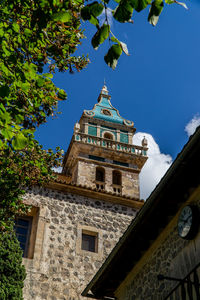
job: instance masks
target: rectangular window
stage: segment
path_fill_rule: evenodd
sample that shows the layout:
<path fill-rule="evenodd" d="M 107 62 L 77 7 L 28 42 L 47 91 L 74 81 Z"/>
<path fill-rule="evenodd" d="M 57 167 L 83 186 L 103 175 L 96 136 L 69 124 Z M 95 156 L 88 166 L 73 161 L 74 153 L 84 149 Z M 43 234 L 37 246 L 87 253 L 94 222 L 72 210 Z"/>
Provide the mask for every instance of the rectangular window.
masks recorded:
<path fill-rule="evenodd" d="M 91 232 L 91 233 L 84 231 L 82 231 L 82 242 L 81 249 L 84 250 L 97 253 L 98 251 L 98 233 Z"/>
<path fill-rule="evenodd" d="M 113 160 L 113 164 L 120 165 L 120 166 L 129 167 L 129 164 L 127 163 L 122 162 Z"/>
<path fill-rule="evenodd" d="M 14 227 L 18 241 L 19 241 L 21 249 L 23 250 L 23 257 L 27 257 L 28 255 L 29 244 L 30 238 L 31 229 L 32 221 L 32 217 L 17 217 L 15 221 L 15 225 Z"/>
<path fill-rule="evenodd" d="M 95 156 L 91 155 L 89 155 L 88 158 L 94 160 L 100 161 L 104 162 L 105 160 L 105 158 Z"/>
<path fill-rule="evenodd" d="M 26 214 L 28 215 L 23 215 L 17 216 L 15 220 L 15 224 L 14 228 L 16 233 L 17 238 L 20 244 L 20 246 L 23 251 L 23 256 L 24 258 L 33 259 L 34 257 L 35 248 L 37 231 L 39 216 L 39 207 L 34 207 L 32 206 L 31 210 Z"/>

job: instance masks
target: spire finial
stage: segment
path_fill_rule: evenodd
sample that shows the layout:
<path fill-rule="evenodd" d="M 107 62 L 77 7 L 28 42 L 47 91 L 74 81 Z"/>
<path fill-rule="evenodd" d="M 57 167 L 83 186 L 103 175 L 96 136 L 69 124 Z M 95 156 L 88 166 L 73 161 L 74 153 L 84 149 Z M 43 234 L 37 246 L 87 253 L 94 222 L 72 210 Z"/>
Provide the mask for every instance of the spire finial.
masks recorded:
<path fill-rule="evenodd" d="M 105 80 L 105 77 L 104 80 L 104 85 L 101 91 L 102 94 L 104 94 L 108 95 L 108 92 Z"/>

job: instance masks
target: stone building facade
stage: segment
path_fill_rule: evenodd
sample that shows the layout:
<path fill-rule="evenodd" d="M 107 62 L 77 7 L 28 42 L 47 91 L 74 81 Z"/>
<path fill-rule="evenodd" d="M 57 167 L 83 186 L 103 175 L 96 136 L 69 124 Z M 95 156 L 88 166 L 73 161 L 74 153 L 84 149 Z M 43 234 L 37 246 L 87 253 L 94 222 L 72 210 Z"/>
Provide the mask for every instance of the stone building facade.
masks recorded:
<path fill-rule="evenodd" d="M 132 145 L 132 139 L 135 129 L 132 122 L 122 118 L 119 113 L 111 104 L 107 89 L 104 85 L 96 104 L 92 111 L 84 111 L 79 123 L 76 123 L 70 145 L 64 157 L 62 174 L 57 174 L 57 179 L 46 186 L 36 187 L 26 193 L 24 202 L 32 205 L 32 209 L 27 216 L 20 216 L 17 221 L 16 229 L 19 240 L 24 251 L 23 261 L 27 272 L 24 289 L 24 300 L 34 300 L 75 300 L 86 299 L 81 296 L 82 291 L 94 274 L 100 267 L 143 204 L 139 197 L 139 173 L 147 158 L 147 142 L 144 138 L 141 146 Z"/>
<path fill-rule="evenodd" d="M 80 295 L 85 285 L 91 278 L 93 274 L 101 265 L 136 213 L 136 208 L 124 206 L 90 198 L 85 196 L 77 195 L 70 193 L 65 193 L 46 188 L 36 188 L 26 195 L 25 201 L 31 204 L 39 209 L 37 230 L 37 234 L 33 258 L 23 258 L 26 267 L 27 275 L 25 282 L 24 295 L 24 299 L 28 299 L 75 300 L 81 299 Z M 86 251 L 81 249 L 81 238 L 82 232 L 95 234 L 98 239 L 98 247 L 97 252 Z"/>
<path fill-rule="evenodd" d="M 181 211 L 185 206 L 190 204 L 200 211 L 200 187 L 192 193 L 187 202 L 183 205 L 170 223 L 149 250 L 145 254 L 143 258 L 137 266 L 120 286 L 116 292 L 117 299 L 122 300 L 182 300 L 186 299 L 191 300 L 200 300 L 200 233 L 197 234 L 193 240 L 187 240 L 182 238 L 178 238 L 177 229 L 178 218 L 179 218 Z M 159 274 L 163 276 L 163 280 L 158 279 Z M 197 286 L 193 283 L 197 280 Z M 183 291 L 182 282 L 184 287 L 184 293 Z M 186 295 L 184 299 L 183 293 Z"/>
<path fill-rule="evenodd" d="M 125 232 L 120 241 L 115 247 L 100 270 L 83 291 L 84 296 L 90 295 L 99 299 L 105 299 L 106 296 L 117 300 L 200 300 L 200 175 L 199 171 L 200 161 L 200 126 L 190 139 L 160 182 L 145 203 L 145 204 Z"/>

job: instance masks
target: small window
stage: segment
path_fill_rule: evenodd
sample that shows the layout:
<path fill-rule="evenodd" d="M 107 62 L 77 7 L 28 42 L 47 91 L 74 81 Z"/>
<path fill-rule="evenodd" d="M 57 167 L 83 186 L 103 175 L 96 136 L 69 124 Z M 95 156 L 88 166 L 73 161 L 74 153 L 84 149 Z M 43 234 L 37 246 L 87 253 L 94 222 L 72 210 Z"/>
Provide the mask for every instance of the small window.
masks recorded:
<path fill-rule="evenodd" d="M 96 181 L 103 182 L 105 182 L 105 170 L 103 168 L 97 167 L 96 170 Z"/>
<path fill-rule="evenodd" d="M 99 260 L 103 259 L 103 248 L 104 250 L 103 243 L 102 230 L 98 228 L 91 226 L 84 225 L 80 224 L 79 223 L 77 229 L 76 248 L 76 253 L 83 256 L 88 255 L 92 257 L 96 257 Z"/>
<path fill-rule="evenodd" d="M 121 173 L 118 171 L 114 170 L 113 173 L 113 184 L 116 185 L 121 185 Z"/>
<path fill-rule="evenodd" d="M 37 229 L 39 216 L 39 208 L 37 207 L 33 207 L 33 205 L 31 209 L 28 213 L 28 215 L 18 216 L 16 217 L 15 222 L 14 229 L 16 233 L 16 236 L 20 244 L 20 246 L 23 251 L 23 256 L 24 258 L 33 259 L 35 250 L 36 240 Z"/>
<path fill-rule="evenodd" d="M 23 257 L 28 257 L 28 253 L 30 237 L 32 221 L 32 217 L 18 217 L 15 222 L 14 231 L 15 229 L 16 235 L 16 236 L 20 244 L 20 246 L 23 251 Z"/>
<path fill-rule="evenodd" d="M 101 109 L 103 110 L 101 111 L 104 115 L 111 116 L 112 116 L 112 114 L 109 110 L 105 109 Z"/>
<path fill-rule="evenodd" d="M 105 133 L 104 136 L 104 138 L 108 139 L 113 140 L 113 135 L 110 133 Z"/>
<path fill-rule="evenodd" d="M 81 249 L 86 251 L 95 252 L 97 253 L 98 251 L 98 238 L 97 233 L 90 233 L 82 231 L 82 242 Z"/>

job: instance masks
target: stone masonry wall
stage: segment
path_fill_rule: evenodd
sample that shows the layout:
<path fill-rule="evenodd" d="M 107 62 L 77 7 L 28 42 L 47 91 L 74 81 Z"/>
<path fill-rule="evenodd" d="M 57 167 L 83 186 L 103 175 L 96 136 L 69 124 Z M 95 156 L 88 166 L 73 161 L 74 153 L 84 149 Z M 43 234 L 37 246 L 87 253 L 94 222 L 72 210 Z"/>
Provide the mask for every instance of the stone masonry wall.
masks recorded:
<path fill-rule="evenodd" d="M 142 267 L 131 275 L 126 280 L 119 288 L 117 292 L 117 300 L 163 300 L 173 289 L 178 283 L 174 281 L 167 280 L 159 281 L 156 276 L 160 274 L 171 277 L 183 279 L 195 268 L 200 261 L 200 232 L 192 241 L 185 240 L 179 237 L 177 231 L 177 215 L 174 219 L 165 239 L 158 242 L 153 252 L 146 257 L 146 261 Z M 200 187 L 199 192 L 192 200 L 192 204 L 197 206 L 200 211 Z M 177 295 L 175 299 L 182 299 Z"/>
<path fill-rule="evenodd" d="M 25 195 L 25 202 L 31 204 L 35 207 L 39 207 L 39 214 L 36 238 L 33 259 L 23 258 L 27 273 L 24 289 L 24 299 L 27 300 L 74 300 L 87 299 L 79 296 L 99 268 L 129 224 L 136 213 L 135 209 L 102 201 L 71 194 L 67 194 L 47 189 L 36 187 Z M 81 229 L 87 229 L 98 233 L 98 253 L 81 250 Z"/>
<path fill-rule="evenodd" d="M 97 165 L 91 162 L 82 161 L 78 161 L 78 172 L 76 177 L 77 179 L 77 183 L 85 185 L 89 187 L 95 188 L 96 186 L 95 180 L 96 174 L 96 169 Z M 134 173 L 129 171 L 120 170 L 122 177 L 122 195 L 131 196 L 129 197 L 134 197 L 139 200 L 139 177 L 138 173 Z M 112 173 L 114 170 L 118 170 L 119 169 L 113 167 L 113 168 L 107 166 L 103 166 L 105 170 L 105 190 L 111 192 L 113 192 L 112 178 Z"/>

